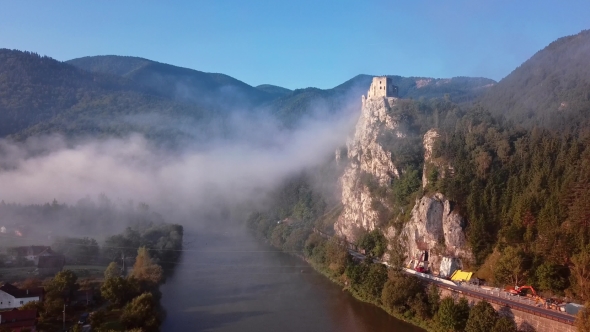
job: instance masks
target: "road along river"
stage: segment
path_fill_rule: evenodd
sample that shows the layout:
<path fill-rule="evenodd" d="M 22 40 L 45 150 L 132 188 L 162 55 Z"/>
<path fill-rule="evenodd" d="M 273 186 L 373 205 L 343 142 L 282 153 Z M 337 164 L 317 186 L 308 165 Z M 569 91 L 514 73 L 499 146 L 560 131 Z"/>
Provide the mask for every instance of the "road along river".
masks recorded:
<path fill-rule="evenodd" d="M 162 286 L 162 304 L 168 313 L 162 331 L 384 331 L 417 332 L 422 330 L 392 317 L 377 307 L 359 301 L 317 272 L 301 259 L 286 253 L 279 252 L 253 238 L 245 228 L 233 228 L 214 231 L 212 226 L 199 230 L 185 229 L 185 250 L 173 276 Z"/>

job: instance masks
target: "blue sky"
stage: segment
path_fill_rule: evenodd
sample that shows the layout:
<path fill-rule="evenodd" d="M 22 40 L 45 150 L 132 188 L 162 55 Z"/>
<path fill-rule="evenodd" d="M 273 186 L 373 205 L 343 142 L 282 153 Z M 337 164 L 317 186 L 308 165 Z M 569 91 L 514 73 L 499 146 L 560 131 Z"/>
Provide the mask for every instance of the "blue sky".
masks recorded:
<path fill-rule="evenodd" d="M 252 85 L 268 83 L 291 88 L 315 87 L 330 88 L 360 74 L 442 77 L 463 76 L 481 76 L 499 80 L 553 40 L 590 28 L 590 4 L 586 1 L 479 1 L 411 1 L 347 0 L 333 1 L 284 0 L 130 1 L 5 1 L 0 8 L 0 47 L 31 51 L 60 60 L 66 60 L 82 56 L 111 54 L 136 56 L 208 72 L 222 72 Z"/>

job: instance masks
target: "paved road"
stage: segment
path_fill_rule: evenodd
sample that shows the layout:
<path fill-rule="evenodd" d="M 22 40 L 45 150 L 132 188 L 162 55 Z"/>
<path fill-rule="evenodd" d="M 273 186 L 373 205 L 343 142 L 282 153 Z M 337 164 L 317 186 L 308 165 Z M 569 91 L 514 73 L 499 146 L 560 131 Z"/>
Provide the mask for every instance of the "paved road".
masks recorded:
<path fill-rule="evenodd" d="M 420 273 L 413 274 L 428 282 L 436 284 L 440 287 L 477 298 L 484 299 L 489 302 L 512 308 L 568 324 L 573 325 L 576 317 L 557 311 L 535 306 L 534 302 L 526 298 L 518 296 L 510 296 L 506 293 L 501 291 L 494 291 L 482 289 L 476 286 L 450 285 L 449 283 L 437 280 L 428 275 L 424 275 Z M 365 260 L 365 255 L 349 249 L 350 254 L 355 258 L 361 260 Z M 374 260 L 375 263 L 383 263 L 378 260 Z"/>

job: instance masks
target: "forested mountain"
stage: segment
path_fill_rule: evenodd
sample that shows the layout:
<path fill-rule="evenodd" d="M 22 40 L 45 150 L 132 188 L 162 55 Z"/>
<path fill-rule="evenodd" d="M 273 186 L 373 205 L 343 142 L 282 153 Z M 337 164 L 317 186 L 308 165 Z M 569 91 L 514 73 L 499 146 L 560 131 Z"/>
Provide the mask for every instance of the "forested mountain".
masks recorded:
<path fill-rule="evenodd" d="M 143 87 L 126 78 L 97 73 L 91 73 L 48 57 L 26 52 L 2 49 L 0 53 L 0 138 L 10 135 L 20 138 L 38 134 L 59 133 L 70 135 L 124 135 L 134 131 L 141 132 L 150 137 L 177 135 L 166 128 L 159 128 L 148 123 L 133 122 L 128 119 L 129 115 L 146 114 L 158 114 L 202 120 L 207 118 L 211 115 L 196 105 L 174 102 Z"/>
<path fill-rule="evenodd" d="M 32 125 L 49 119 L 68 109 L 80 104 L 80 102 L 94 100 L 114 92 L 134 94 L 139 91 L 126 80 L 116 77 L 107 77 L 94 75 L 80 70 L 47 57 L 42 57 L 33 53 L 1 49 L 0 54 L 0 136 L 4 136 L 18 132 Z"/>
<path fill-rule="evenodd" d="M 262 85 L 256 86 L 256 88 L 272 95 L 274 96 L 272 97 L 278 98 L 288 94 L 292 92 L 292 90 L 277 86 L 268 84 L 264 84 Z"/>
<path fill-rule="evenodd" d="M 503 115 L 518 122 L 551 124 L 557 114 L 574 113 L 589 109 L 590 103 L 590 30 L 585 30 L 576 35 L 560 38 L 553 42 L 530 58 L 492 88 L 481 98 L 481 104 L 494 114 Z"/>
<path fill-rule="evenodd" d="M 444 196 L 453 212 L 466 220 L 462 230 L 471 258 L 462 257 L 466 270 L 472 271 L 489 285 L 500 287 L 531 284 L 544 296 L 567 296 L 569 300 L 590 301 L 590 170 L 590 116 L 588 66 L 581 68 L 590 58 L 590 33 L 585 31 L 575 36 L 562 38 L 538 53 L 490 91 L 480 103 L 459 103 L 452 98 L 399 100 L 391 107 L 384 107 L 379 116 L 394 116 L 400 125 L 387 127 L 387 122 L 377 117 L 357 124 L 358 137 L 365 138 L 376 130 L 383 130 L 376 141 L 367 140 L 361 148 L 348 144 L 348 161 L 344 152 L 339 162 L 353 164 L 362 161 L 369 165 L 395 165 L 400 174 L 381 184 L 366 170 L 351 187 L 341 189 L 348 194 L 354 190 L 361 192 L 360 199 L 372 202 L 354 201 L 351 205 L 368 215 L 380 216 L 375 229 L 362 225 L 355 229 L 359 234 L 356 244 L 367 250 L 380 248 L 378 257 L 389 243 L 391 263 L 396 264 L 405 260 L 407 246 L 392 234 L 399 234 L 418 214 L 422 202 Z M 384 291 L 368 295 L 367 289 L 379 289 L 369 271 L 365 280 L 356 270 L 367 266 L 351 262 L 333 249 L 339 238 L 327 241 L 313 232 L 316 228 L 328 233 L 346 212 L 346 206 L 332 203 L 313 186 L 314 170 L 308 170 L 304 175 L 287 181 L 272 194 L 270 208 L 252 214 L 249 223 L 273 244 L 288 250 L 302 250 L 328 274 L 338 280 L 349 280 L 354 292 L 373 299 L 386 298 L 385 277 L 377 284 Z M 445 249 L 446 239 L 429 249 L 422 235 L 416 242 L 437 256 Z M 507 109 L 505 105 L 520 105 L 532 111 L 527 125 L 517 120 L 523 109 Z M 397 81 L 401 97 L 410 95 L 418 86 L 404 85 L 404 79 Z M 361 88 L 371 78 L 360 76 L 343 85 L 346 90 L 356 83 Z M 408 301 L 402 312 L 411 314 L 423 303 Z M 375 108 L 368 100 L 362 108 L 367 119 Z M 551 109 L 550 105 L 559 106 L 565 99 L 568 103 L 561 109 Z M 407 135 L 396 134 L 408 128 L 414 129 Z M 309 95 L 323 92 L 308 89 Z M 340 181 L 350 175 L 344 172 Z M 286 219 L 289 223 L 275 223 Z M 371 248 L 364 242 L 372 242 Z"/>
<path fill-rule="evenodd" d="M 319 114 L 334 114 L 353 110 L 360 102 L 359 96 L 367 90 L 372 76 L 360 75 L 331 89 L 311 88 L 292 90 L 268 84 L 254 87 L 226 75 L 209 73 L 174 66 L 136 57 L 108 56 L 87 57 L 61 62 L 34 53 L 3 49 L 0 54 L 0 137 L 12 136 L 18 139 L 23 139 L 32 135 L 59 133 L 72 136 L 119 136 L 138 131 L 149 138 L 168 139 L 189 135 L 195 124 L 210 121 L 222 121 L 231 112 L 265 112 L 276 117 L 287 127 L 296 127 L 302 118 Z M 391 76 L 400 89 L 400 97 L 416 99 L 446 97 L 457 102 L 472 100 L 495 81 L 479 78 L 463 78 L 439 79 Z M 201 133 L 205 138 L 208 133 Z"/>
<path fill-rule="evenodd" d="M 103 56 L 92 56 L 69 60 L 67 63 L 88 71 L 123 76 L 142 86 L 176 101 L 193 103 L 202 107 L 219 109 L 225 111 L 235 109 L 247 109 L 273 99 L 274 95 L 263 90 L 258 89 L 227 75 L 214 73 L 207 73 L 140 58 L 110 55 Z"/>

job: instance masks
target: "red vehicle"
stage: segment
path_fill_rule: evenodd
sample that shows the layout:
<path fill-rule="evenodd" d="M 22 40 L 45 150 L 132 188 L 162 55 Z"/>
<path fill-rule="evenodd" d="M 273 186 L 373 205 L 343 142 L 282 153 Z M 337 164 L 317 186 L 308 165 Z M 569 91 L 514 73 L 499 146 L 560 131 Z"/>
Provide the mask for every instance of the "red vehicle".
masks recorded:
<path fill-rule="evenodd" d="M 428 251 L 423 251 L 423 252 L 420 258 L 417 262 L 415 267 L 414 270 L 421 273 L 428 273 L 430 272 L 428 268 Z"/>
<path fill-rule="evenodd" d="M 509 286 L 506 288 L 506 292 L 507 291 L 512 295 L 526 296 L 526 291 L 527 289 L 531 291 L 532 297 L 533 297 L 537 298 L 538 296 L 536 292 L 532 286 L 526 285 L 524 286 L 517 286 L 513 287 Z"/>

